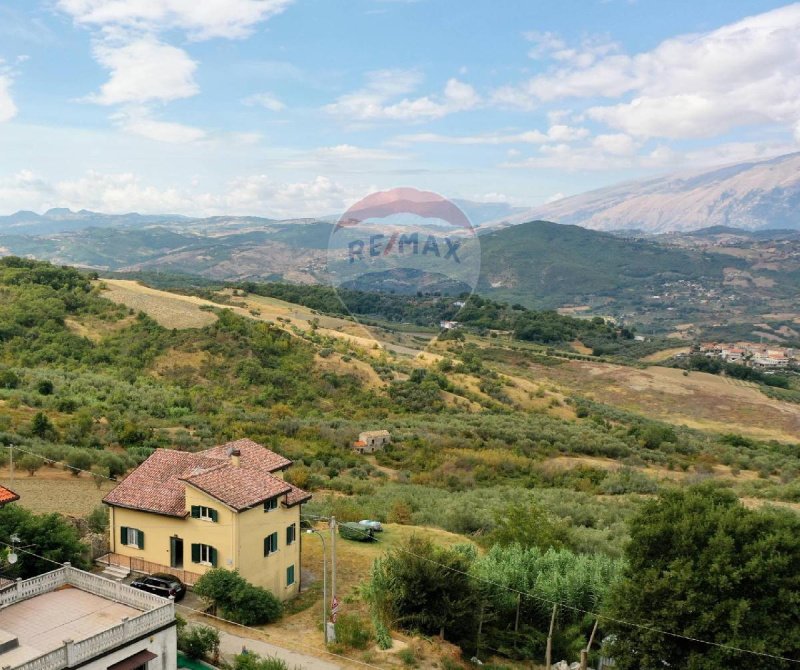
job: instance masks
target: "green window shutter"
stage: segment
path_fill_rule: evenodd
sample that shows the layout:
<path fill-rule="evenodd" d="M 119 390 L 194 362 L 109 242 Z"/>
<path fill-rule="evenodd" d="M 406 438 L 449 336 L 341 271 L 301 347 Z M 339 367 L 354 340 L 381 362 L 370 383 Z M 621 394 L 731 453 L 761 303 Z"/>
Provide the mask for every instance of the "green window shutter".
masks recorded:
<path fill-rule="evenodd" d="M 120 530 L 120 541 L 122 545 L 126 545 L 127 543 L 127 538 L 128 528 L 123 526 L 122 526 Z"/>
<path fill-rule="evenodd" d="M 213 568 L 217 566 L 217 551 L 214 547 L 209 547 L 210 558 L 210 562 Z"/>
<path fill-rule="evenodd" d="M 291 535 L 292 526 L 287 526 L 286 531 L 286 544 L 288 545 L 292 543 Z"/>
<path fill-rule="evenodd" d="M 277 551 L 278 549 L 278 534 L 279 533 L 275 532 L 271 534 L 272 544 L 272 551 Z"/>
<path fill-rule="evenodd" d="M 287 586 L 291 586 L 295 580 L 295 567 L 296 566 L 292 565 L 287 568 Z"/>
<path fill-rule="evenodd" d="M 264 538 L 263 545 L 263 554 L 265 557 L 269 555 L 270 551 L 270 545 L 271 545 L 269 536 L 268 536 Z"/>
<path fill-rule="evenodd" d="M 191 505 L 191 517 L 194 518 L 199 518 L 200 516 L 200 506 L 195 505 Z"/>
<path fill-rule="evenodd" d="M 209 509 L 210 513 L 211 519 L 214 523 L 218 521 L 218 514 L 217 510 L 213 509 Z"/>
<path fill-rule="evenodd" d="M 138 531 L 137 532 L 137 544 L 139 549 L 144 549 L 144 533 L 140 530 Z"/>
<path fill-rule="evenodd" d="M 191 559 L 193 563 L 200 563 L 200 544 L 193 543 L 191 546 Z"/>

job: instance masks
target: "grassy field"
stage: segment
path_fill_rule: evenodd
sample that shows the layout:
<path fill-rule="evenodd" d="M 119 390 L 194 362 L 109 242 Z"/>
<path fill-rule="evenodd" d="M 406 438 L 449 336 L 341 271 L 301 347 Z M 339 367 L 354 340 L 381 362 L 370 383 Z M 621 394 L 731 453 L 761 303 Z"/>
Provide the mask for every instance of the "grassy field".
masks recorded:
<path fill-rule="evenodd" d="M 643 369 L 612 364 L 578 361 L 569 361 L 557 366 L 530 365 L 527 373 L 515 368 L 516 375 L 524 374 L 538 380 L 549 379 L 563 389 L 569 389 L 594 400 L 676 424 L 719 433 L 735 432 L 758 439 L 774 439 L 786 442 L 796 442 L 800 429 L 800 406 L 772 399 L 765 395 L 753 384 L 705 373 L 692 372 L 686 377 L 680 369 L 653 366 Z"/>

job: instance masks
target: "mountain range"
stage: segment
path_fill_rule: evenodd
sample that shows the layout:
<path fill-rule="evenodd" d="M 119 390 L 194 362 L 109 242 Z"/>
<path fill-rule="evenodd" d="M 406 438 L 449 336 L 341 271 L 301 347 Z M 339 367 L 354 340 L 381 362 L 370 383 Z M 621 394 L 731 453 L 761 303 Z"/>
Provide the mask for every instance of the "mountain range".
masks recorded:
<path fill-rule="evenodd" d="M 506 217 L 499 217 L 493 225 L 509 225 L 537 219 L 577 225 L 596 230 L 636 230 L 648 233 L 690 231 L 715 226 L 724 226 L 752 230 L 779 229 L 800 229 L 800 152 L 759 161 L 749 162 L 682 175 L 675 175 L 617 185 L 565 198 Z"/>

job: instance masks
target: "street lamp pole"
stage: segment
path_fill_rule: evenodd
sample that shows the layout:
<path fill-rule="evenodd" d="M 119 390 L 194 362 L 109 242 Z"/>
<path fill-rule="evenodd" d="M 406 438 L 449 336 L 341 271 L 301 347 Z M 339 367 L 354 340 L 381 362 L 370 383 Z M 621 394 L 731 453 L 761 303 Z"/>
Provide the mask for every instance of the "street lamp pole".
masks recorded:
<path fill-rule="evenodd" d="M 306 530 L 306 534 L 315 534 L 322 540 L 323 554 L 323 595 L 322 602 L 323 606 L 322 611 L 322 617 L 324 640 L 325 644 L 328 644 L 327 608 L 327 555 L 325 538 L 320 532 L 313 529 Z"/>

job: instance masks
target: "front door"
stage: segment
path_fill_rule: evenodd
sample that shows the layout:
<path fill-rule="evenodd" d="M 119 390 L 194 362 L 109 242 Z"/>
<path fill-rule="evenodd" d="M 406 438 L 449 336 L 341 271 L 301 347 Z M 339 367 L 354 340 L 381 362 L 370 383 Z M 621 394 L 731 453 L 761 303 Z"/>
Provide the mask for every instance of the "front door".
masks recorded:
<path fill-rule="evenodd" d="M 171 537 L 170 540 L 171 568 L 183 568 L 183 538 Z"/>

